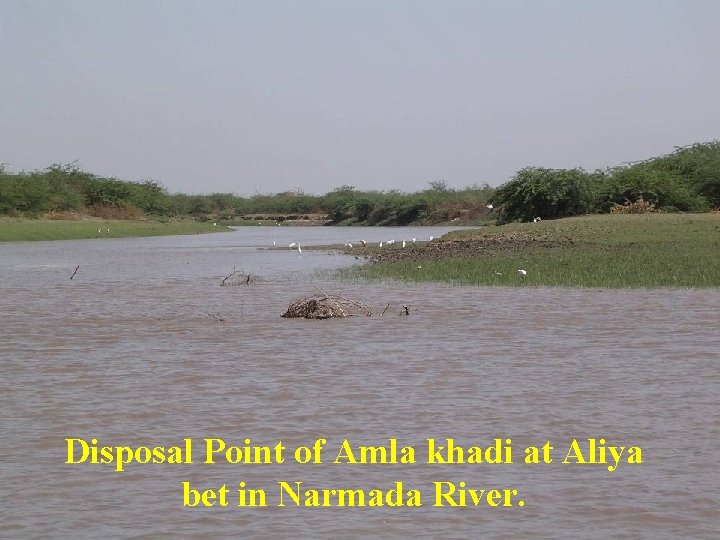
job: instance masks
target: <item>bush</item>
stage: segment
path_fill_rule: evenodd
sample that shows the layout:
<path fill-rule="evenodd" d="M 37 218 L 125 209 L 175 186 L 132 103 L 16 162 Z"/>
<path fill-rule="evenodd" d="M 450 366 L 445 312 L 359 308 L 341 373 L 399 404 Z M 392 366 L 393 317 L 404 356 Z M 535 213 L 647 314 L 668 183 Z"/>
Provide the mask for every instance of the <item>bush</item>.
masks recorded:
<path fill-rule="evenodd" d="M 498 222 L 503 223 L 517 220 L 530 221 L 537 217 L 545 219 L 563 217 L 586 213 L 594 210 L 596 201 L 595 190 L 602 173 L 588 173 L 581 169 L 550 169 L 535 167 L 529 167 L 521 170 L 508 182 L 496 190 L 493 201 L 502 206 Z"/>
<path fill-rule="evenodd" d="M 716 207 L 720 207 L 720 140 L 711 142 L 694 144 L 690 146 L 677 148 L 672 154 L 648 161 L 657 169 L 675 173 L 683 178 L 692 192 L 702 197 L 710 204 Z"/>
<path fill-rule="evenodd" d="M 698 211 L 706 210 L 708 206 L 707 200 L 695 192 L 686 178 L 676 171 L 663 169 L 652 162 L 646 162 L 636 165 L 612 169 L 607 176 L 600 189 L 600 201 L 599 206 L 601 210 L 608 211 L 616 205 L 621 205 L 628 201 L 633 202 L 641 199 L 650 203 L 659 209 L 667 210 Z"/>

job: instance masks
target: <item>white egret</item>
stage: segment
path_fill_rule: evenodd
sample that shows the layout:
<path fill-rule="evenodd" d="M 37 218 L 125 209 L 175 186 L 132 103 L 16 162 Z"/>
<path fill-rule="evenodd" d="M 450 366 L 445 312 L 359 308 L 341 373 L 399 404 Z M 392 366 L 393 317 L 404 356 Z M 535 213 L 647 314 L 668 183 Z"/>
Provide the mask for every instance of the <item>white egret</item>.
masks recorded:
<path fill-rule="evenodd" d="M 98 229 L 98 233 L 101 233 L 102 231 L 102 229 Z"/>
<path fill-rule="evenodd" d="M 518 274 L 523 276 L 527 275 L 527 271 L 523 269 L 519 269 L 517 270 Z"/>
<path fill-rule="evenodd" d="M 379 247 L 382 248 L 383 246 L 383 241 L 380 241 L 379 243 Z"/>
<path fill-rule="evenodd" d="M 430 236 L 429 239 L 429 241 L 432 241 L 434 238 L 434 236 Z"/>
<path fill-rule="evenodd" d="M 300 255 L 301 253 L 302 255 L 302 250 L 300 245 L 298 242 L 297 247 L 297 249 Z"/>
<path fill-rule="evenodd" d="M 540 222 L 541 220 L 541 218 L 539 217 L 535 217 L 533 220 L 534 223 Z"/>
<path fill-rule="evenodd" d="M 110 228 L 107 228 L 107 232 L 110 233 Z"/>
<path fill-rule="evenodd" d="M 217 227 L 217 222 L 214 222 L 213 225 L 215 227 Z"/>
<path fill-rule="evenodd" d="M 366 241 L 364 240 L 360 240 L 360 244 L 361 243 L 363 247 L 366 246 Z"/>
<path fill-rule="evenodd" d="M 406 246 L 406 242 L 403 238 L 402 243 L 402 248 L 405 248 Z"/>
<path fill-rule="evenodd" d="M 412 239 L 412 243 L 414 244 L 416 243 L 416 239 L 414 236 Z"/>
<path fill-rule="evenodd" d="M 276 240 L 274 236 L 273 238 L 273 247 L 277 246 L 276 245 Z"/>
<path fill-rule="evenodd" d="M 486 205 L 487 209 L 491 210 L 495 207 L 491 204 L 487 204 L 489 205 Z"/>
<path fill-rule="evenodd" d="M 293 242 L 288 245 L 289 250 L 290 249 L 291 249 L 295 248 L 298 244 L 294 242 Z"/>

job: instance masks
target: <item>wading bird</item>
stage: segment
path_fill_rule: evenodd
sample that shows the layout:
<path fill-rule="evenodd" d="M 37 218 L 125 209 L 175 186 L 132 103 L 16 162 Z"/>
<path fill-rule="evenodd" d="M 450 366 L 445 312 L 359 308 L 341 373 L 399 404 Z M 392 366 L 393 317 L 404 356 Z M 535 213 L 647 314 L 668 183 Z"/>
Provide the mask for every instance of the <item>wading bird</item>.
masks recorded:
<path fill-rule="evenodd" d="M 517 270 L 518 274 L 523 276 L 527 275 L 527 271 L 523 269 L 519 269 Z"/>

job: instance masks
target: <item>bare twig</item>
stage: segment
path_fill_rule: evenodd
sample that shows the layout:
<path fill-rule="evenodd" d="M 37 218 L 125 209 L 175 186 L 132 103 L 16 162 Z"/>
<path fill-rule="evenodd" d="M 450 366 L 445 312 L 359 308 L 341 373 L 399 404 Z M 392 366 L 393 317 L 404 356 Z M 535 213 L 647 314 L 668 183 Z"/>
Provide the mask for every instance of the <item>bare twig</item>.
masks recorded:
<path fill-rule="evenodd" d="M 80 265 L 77 265 L 73 273 L 70 278 L 71 281 L 77 273 L 80 267 Z"/>
<path fill-rule="evenodd" d="M 259 278 L 257 276 L 250 274 L 246 274 L 241 270 L 237 269 L 234 267 L 232 272 L 223 278 L 220 285 L 223 286 L 227 286 L 234 285 L 232 286 L 244 285 L 248 286 L 258 281 Z"/>
<path fill-rule="evenodd" d="M 224 277 L 222 281 L 221 282 L 221 286 L 225 286 L 226 283 L 229 278 L 233 276 L 236 272 L 235 266 L 234 268 L 233 266 L 233 270 L 231 273 Z"/>
<path fill-rule="evenodd" d="M 326 292 L 316 287 L 316 291 L 317 289 L 327 300 L 331 302 L 336 306 L 340 313 L 342 317 L 342 318 L 346 318 L 348 316 L 346 314 L 337 302 L 337 301 L 329 296 L 328 296 Z"/>

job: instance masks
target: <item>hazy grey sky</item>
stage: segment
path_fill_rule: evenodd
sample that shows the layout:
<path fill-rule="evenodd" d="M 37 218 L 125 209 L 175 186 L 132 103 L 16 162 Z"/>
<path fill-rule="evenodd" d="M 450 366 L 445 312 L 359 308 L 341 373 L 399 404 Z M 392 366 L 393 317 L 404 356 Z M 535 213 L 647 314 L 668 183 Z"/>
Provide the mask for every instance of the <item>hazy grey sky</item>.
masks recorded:
<path fill-rule="evenodd" d="M 443 180 L 455 188 L 482 182 L 497 186 L 525 165 L 596 168 L 669 152 L 675 146 L 720 138 L 720 1 L 391 1 L 180 1 L 44 1 L 0 0 L 0 160 L 18 171 L 78 160 L 84 170 L 130 180 L 154 179 L 172 191 L 265 193 L 299 189 L 320 194 L 344 184 L 364 189 L 423 190 L 430 181 Z"/>

